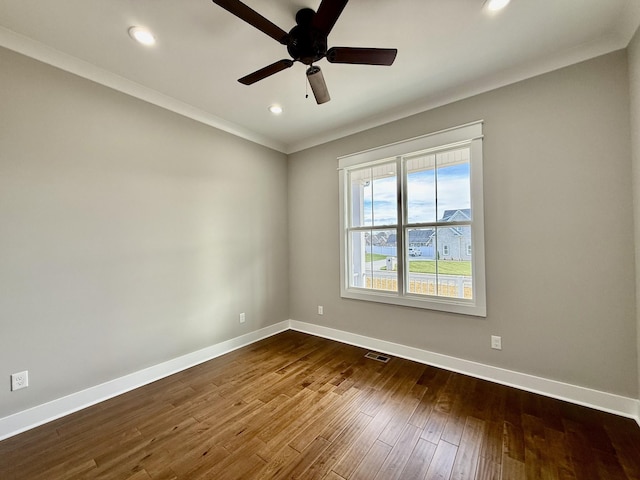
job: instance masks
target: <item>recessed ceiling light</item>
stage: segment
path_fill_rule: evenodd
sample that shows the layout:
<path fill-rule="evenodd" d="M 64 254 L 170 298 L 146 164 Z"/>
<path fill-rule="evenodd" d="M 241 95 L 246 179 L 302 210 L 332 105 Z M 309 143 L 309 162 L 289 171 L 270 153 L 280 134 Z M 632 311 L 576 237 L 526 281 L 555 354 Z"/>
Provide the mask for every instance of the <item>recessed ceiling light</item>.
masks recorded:
<path fill-rule="evenodd" d="M 129 34 L 133 39 L 142 44 L 148 46 L 154 45 L 156 42 L 155 36 L 147 29 L 143 27 L 133 26 L 128 29 Z"/>
<path fill-rule="evenodd" d="M 486 0 L 484 5 L 487 10 L 494 12 L 502 9 L 507 6 L 508 3 L 509 5 L 510 0 Z"/>
<path fill-rule="evenodd" d="M 282 107 L 279 105 L 275 104 L 270 106 L 269 106 L 268 110 L 273 114 L 276 115 L 280 115 L 283 111 Z"/>

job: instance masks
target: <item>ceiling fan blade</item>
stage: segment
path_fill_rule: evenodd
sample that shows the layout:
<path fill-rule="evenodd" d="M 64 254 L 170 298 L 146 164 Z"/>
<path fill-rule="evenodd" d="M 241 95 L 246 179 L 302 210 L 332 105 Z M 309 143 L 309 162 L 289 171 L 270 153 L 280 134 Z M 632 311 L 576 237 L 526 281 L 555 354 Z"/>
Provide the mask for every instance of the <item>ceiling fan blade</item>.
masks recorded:
<path fill-rule="evenodd" d="M 362 48 L 352 47 L 332 47 L 327 52 L 327 60 L 332 63 L 362 64 L 373 65 L 384 65 L 388 66 L 393 64 L 397 54 L 397 49 Z"/>
<path fill-rule="evenodd" d="M 322 0 L 320 5 L 312 20 L 312 27 L 325 35 L 325 36 L 329 34 L 343 10 L 348 2 L 348 0 Z"/>
<path fill-rule="evenodd" d="M 288 59 L 284 59 L 273 63 L 239 79 L 239 82 L 245 85 L 250 85 L 254 83 L 270 76 L 281 71 L 291 67 L 294 62 Z"/>
<path fill-rule="evenodd" d="M 220 6 L 232 14 L 250 24 L 256 28 L 274 39 L 283 45 L 287 44 L 288 33 L 243 3 L 238 0 L 211 0 L 216 4 Z"/>
<path fill-rule="evenodd" d="M 317 104 L 322 104 L 328 102 L 330 99 L 330 97 L 322 72 L 318 66 L 312 66 L 307 69 L 306 74 L 308 78 L 309 83 L 314 94 Z"/>

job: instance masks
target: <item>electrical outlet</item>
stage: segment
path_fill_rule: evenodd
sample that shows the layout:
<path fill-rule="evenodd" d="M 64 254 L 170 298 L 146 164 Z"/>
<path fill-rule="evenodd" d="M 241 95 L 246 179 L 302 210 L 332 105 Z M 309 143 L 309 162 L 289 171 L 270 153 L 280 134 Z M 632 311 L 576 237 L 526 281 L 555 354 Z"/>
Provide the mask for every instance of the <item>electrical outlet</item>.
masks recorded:
<path fill-rule="evenodd" d="M 244 323 L 246 319 L 245 313 L 243 312 L 244 313 L 240 313 L 239 317 L 239 321 L 240 323 Z"/>
<path fill-rule="evenodd" d="M 323 307 L 322 305 L 318 305 L 317 309 L 318 315 L 323 315 Z"/>
<path fill-rule="evenodd" d="M 491 348 L 493 349 L 500 350 L 502 349 L 501 344 L 501 336 L 493 336 L 492 334 L 491 339 Z"/>
<path fill-rule="evenodd" d="M 28 387 L 28 371 L 25 371 L 17 373 L 11 375 L 11 390 L 13 391 Z"/>

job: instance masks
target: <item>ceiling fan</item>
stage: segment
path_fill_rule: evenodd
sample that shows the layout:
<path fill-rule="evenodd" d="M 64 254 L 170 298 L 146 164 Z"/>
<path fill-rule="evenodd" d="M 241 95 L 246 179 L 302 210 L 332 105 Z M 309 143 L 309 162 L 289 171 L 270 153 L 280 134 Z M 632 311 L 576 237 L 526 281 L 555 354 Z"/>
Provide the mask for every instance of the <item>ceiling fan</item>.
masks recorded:
<path fill-rule="evenodd" d="M 333 47 L 327 50 L 327 37 L 349 0 L 322 0 L 317 12 L 309 8 L 302 8 L 295 16 L 296 25 L 288 33 L 240 1 L 236 0 L 214 0 L 212 1 L 232 14 L 248 23 L 287 47 L 288 52 L 292 59 L 283 59 L 260 69 L 239 79 L 240 84 L 250 85 L 292 66 L 296 60 L 308 66 L 306 74 L 318 105 L 327 102 L 330 98 L 323 75 L 319 67 L 312 64 L 326 57 L 330 63 L 378 65 L 393 65 L 398 49 L 346 47 Z"/>

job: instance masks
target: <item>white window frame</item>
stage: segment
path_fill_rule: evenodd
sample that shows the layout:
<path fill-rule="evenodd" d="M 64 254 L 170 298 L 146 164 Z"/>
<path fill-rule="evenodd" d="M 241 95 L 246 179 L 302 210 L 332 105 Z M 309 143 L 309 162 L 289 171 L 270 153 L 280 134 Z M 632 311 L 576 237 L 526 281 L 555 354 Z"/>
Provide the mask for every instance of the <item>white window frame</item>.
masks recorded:
<path fill-rule="evenodd" d="M 470 315 L 486 317 L 486 292 L 484 246 L 484 231 L 482 133 L 483 121 L 478 121 L 392 144 L 344 156 L 338 158 L 340 219 L 341 232 L 340 247 L 340 267 L 341 297 L 346 298 Z M 404 262 L 406 245 L 402 237 L 406 220 L 404 191 L 406 187 L 402 168 L 397 172 L 399 195 L 398 208 L 399 212 L 398 221 L 397 255 L 398 261 L 398 292 L 375 290 L 350 286 L 348 257 L 349 213 L 349 199 L 348 170 L 361 168 L 370 164 L 398 159 L 398 164 L 401 165 L 400 158 L 417 152 L 427 152 L 453 148 L 458 146 L 468 146 L 471 154 L 470 167 L 470 205 L 473 217 L 471 225 L 472 271 L 472 299 L 453 298 L 449 297 L 411 294 L 406 289 L 404 283 Z"/>

